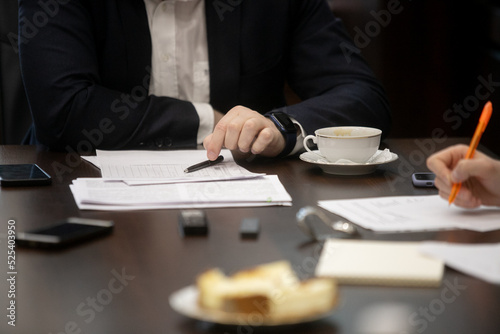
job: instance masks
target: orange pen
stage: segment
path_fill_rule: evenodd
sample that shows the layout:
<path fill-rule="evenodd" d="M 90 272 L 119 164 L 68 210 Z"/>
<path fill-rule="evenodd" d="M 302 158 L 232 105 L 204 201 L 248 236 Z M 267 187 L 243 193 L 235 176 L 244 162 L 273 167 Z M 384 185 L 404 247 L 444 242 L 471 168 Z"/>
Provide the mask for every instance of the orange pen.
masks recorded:
<path fill-rule="evenodd" d="M 485 105 L 481 114 L 479 121 L 472 139 L 465 157 L 465 159 L 469 159 L 473 158 L 474 154 L 479 143 L 481 137 L 491 117 L 492 111 L 492 104 L 489 100 Z M 462 183 L 454 183 L 449 198 L 449 206 L 453 203 L 461 187 Z"/>

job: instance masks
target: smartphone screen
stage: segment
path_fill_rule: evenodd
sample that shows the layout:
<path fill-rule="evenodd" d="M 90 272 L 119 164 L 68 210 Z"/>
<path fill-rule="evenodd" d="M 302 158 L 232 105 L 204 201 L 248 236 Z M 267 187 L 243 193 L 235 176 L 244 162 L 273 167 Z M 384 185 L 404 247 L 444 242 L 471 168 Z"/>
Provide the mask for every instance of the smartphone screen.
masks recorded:
<path fill-rule="evenodd" d="M 11 164 L 9 165 L 0 165 L 0 184 L 3 186 L 25 186 L 44 185 L 50 185 L 52 180 L 49 174 L 42 170 L 38 165 L 34 164 Z"/>
<path fill-rule="evenodd" d="M 65 246 L 98 236 L 110 233 L 113 229 L 114 223 L 110 221 L 80 218 L 70 218 L 66 220 L 45 228 L 18 234 L 16 238 L 20 246 L 39 247 L 56 247 Z"/>

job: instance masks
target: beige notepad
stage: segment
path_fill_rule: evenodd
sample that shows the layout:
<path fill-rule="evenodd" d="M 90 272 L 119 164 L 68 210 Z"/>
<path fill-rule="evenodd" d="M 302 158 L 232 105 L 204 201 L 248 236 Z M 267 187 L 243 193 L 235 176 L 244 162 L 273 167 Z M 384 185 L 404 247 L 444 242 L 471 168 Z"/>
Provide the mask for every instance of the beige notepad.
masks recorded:
<path fill-rule="evenodd" d="M 329 239 L 325 243 L 315 272 L 316 276 L 335 277 L 340 284 L 375 285 L 398 286 L 431 287 L 440 286 L 444 269 L 444 263 L 440 260 L 429 257 L 420 253 L 418 249 L 419 242 L 370 241 L 364 240 L 347 240 Z"/>

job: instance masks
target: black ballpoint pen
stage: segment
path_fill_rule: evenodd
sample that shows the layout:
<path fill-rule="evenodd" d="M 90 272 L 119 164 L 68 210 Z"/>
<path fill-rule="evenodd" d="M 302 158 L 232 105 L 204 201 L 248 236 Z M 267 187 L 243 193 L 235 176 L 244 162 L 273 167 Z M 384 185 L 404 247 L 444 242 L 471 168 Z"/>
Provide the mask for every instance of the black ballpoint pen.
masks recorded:
<path fill-rule="evenodd" d="M 219 155 L 218 158 L 212 161 L 211 160 L 207 160 L 197 164 L 187 167 L 184 171 L 185 173 L 189 173 L 198 170 L 208 167 L 212 166 L 221 162 L 225 159 L 224 158 L 222 155 Z"/>

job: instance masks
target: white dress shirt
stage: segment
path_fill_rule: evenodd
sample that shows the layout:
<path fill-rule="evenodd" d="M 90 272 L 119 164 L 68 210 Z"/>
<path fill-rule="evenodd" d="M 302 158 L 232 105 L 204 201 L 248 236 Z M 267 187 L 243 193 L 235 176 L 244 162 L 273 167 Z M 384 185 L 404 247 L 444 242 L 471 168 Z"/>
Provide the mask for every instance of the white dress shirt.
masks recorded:
<path fill-rule="evenodd" d="M 147 12 L 152 41 L 152 72 L 150 84 L 150 95 L 167 96 L 192 102 L 200 118 L 197 140 L 198 144 L 202 143 L 204 138 L 212 132 L 214 127 L 214 118 L 213 109 L 209 103 L 210 99 L 208 49 L 207 43 L 205 9 L 205 1 L 201 0 L 144 0 Z"/>

